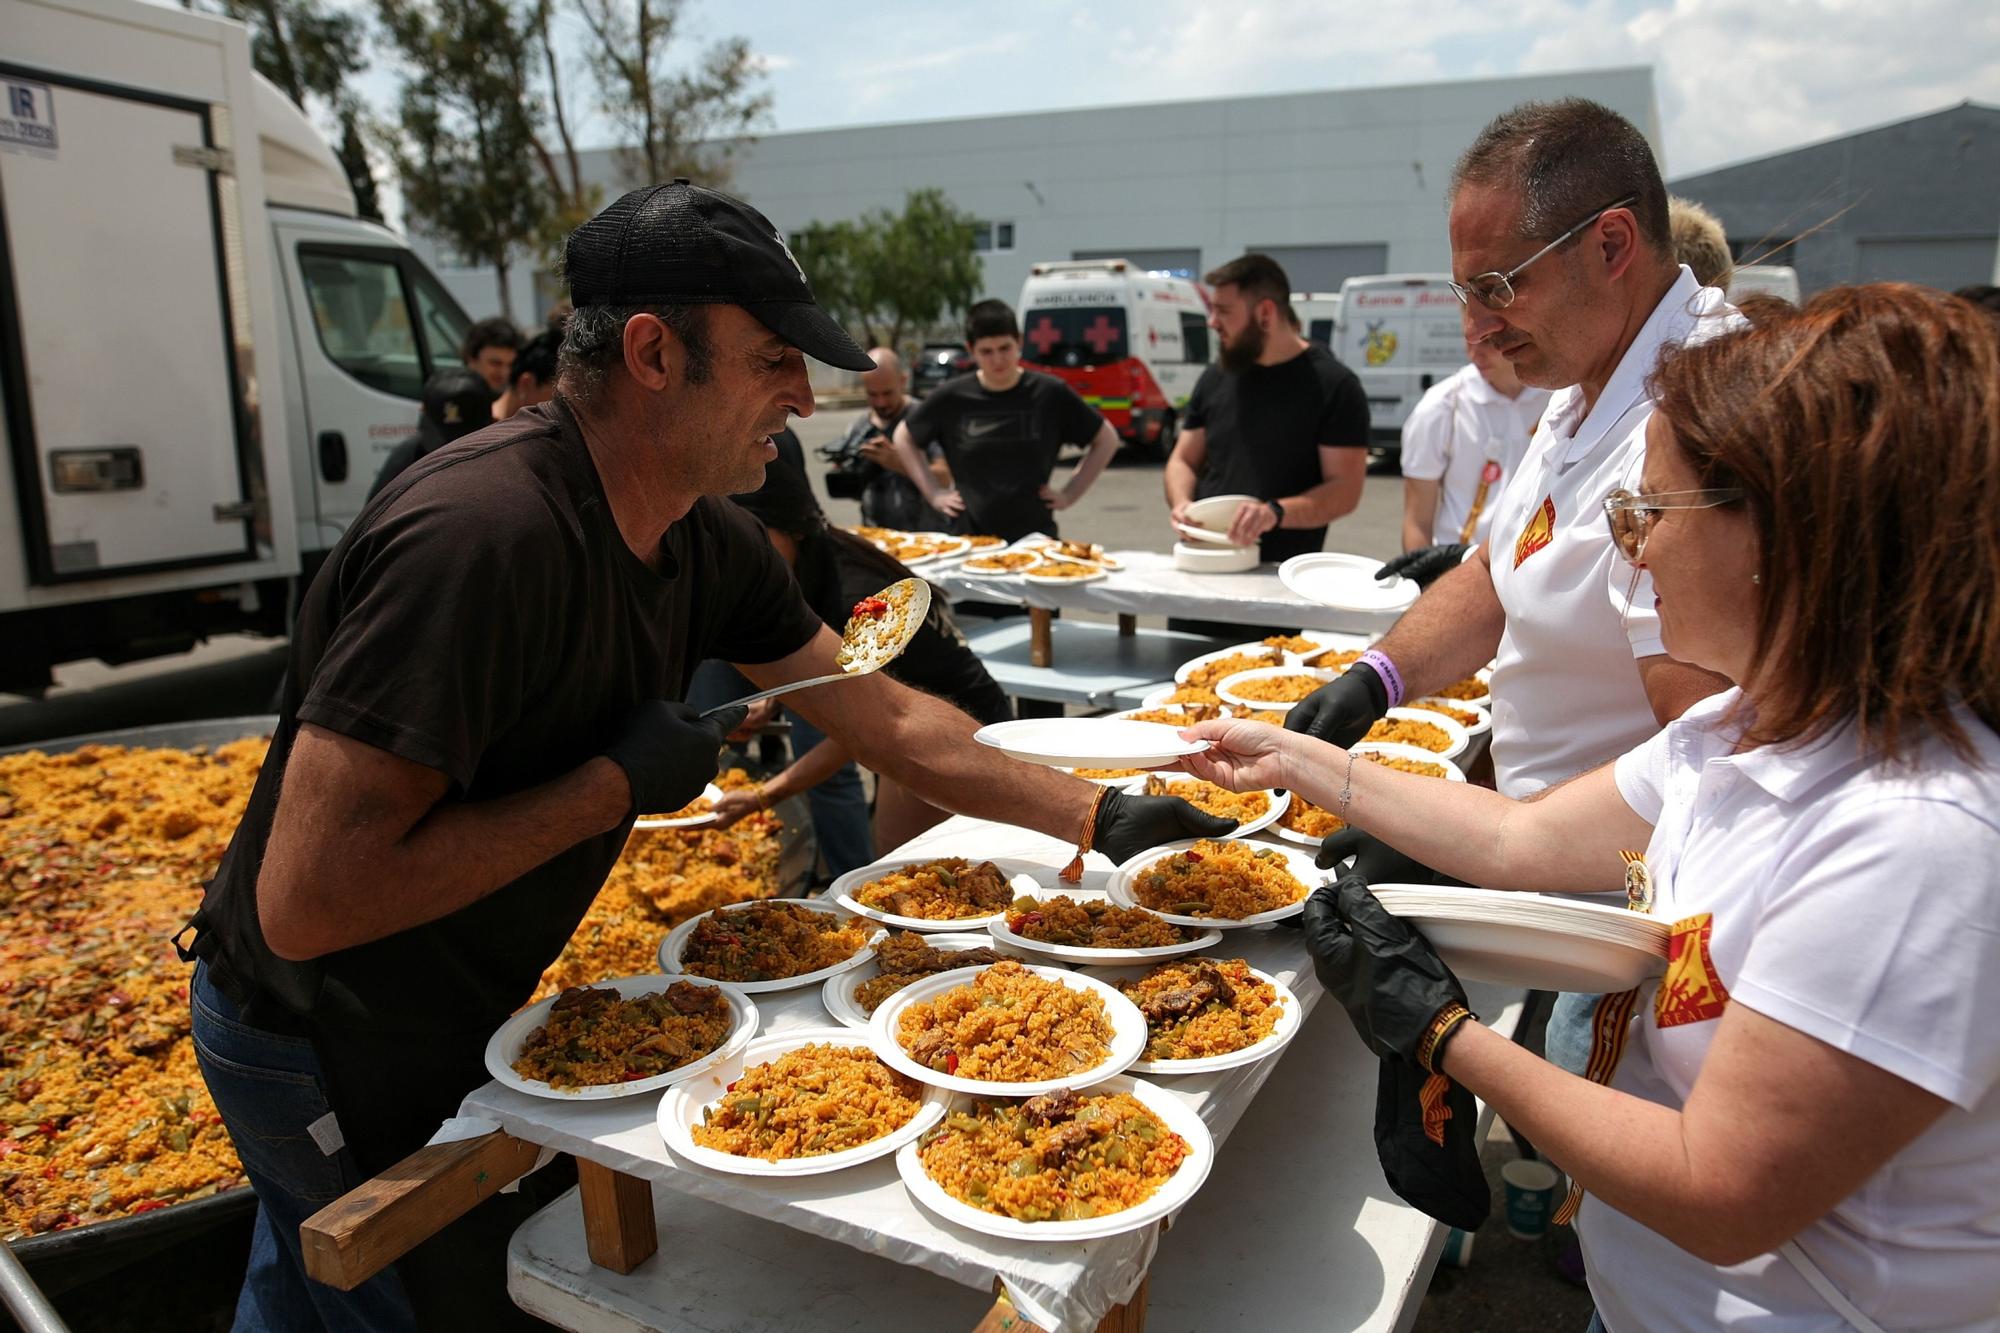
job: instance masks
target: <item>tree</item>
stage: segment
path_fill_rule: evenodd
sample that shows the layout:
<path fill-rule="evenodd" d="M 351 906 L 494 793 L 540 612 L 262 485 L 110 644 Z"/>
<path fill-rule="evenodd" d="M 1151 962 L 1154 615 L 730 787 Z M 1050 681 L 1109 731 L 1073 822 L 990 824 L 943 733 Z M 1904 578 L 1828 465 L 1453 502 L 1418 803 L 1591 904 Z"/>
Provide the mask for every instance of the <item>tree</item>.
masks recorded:
<path fill-rule="evenodd" d="M 575 10 L 593 39 L 586 58 L 596 83 L 603 111 L 617 129 L 624 144 L 615 157 L 621 174 L 637 185 L 687 177 L 716 188 L 727 188 L 732 158 L 771 108 L 770 95 L 752 88 L 760 73 L 746 40 L 734 37 L 711 46 L 690 69 L 674 74 L 667 66 L 686 0 L 573 0 Z"/>
<path fill-rule="evenodd" d="M 241 21 L 250 28 L 253 62 L 258 72 L 271 80 L 302 112 L 312 113 L 311 98 L 323 102 L 340 128 L 341 140 L 337 154 L 356 198 L 361 217 L 381 220 L 378 191 L 361 132 L 362 107 L 347 85 L 350 78 L 366 68 L 367 24 L 360 15 L 331 8 L 322 0 L 198 0 L 183 0 L 183 5 Z"/>
<path fill-rule="evenodd" d="M 532 15 L 519 14 L 508 0 L 378 0 L 382 27 L 411 70 L 399 99 L 397 132 L 389 143 L 410 218 L 464 257 L 496 268 L 502 314 L 513 317 L 507 278 L 517 253 L 543 238 L 552 203 L 536 178 L 536 125 L 541 105 L 527 77 L 523 52 L 530 50 Z"/>
<path fill-rule="evenodd" d="M 940 189 L 928 188 L 908 193 L 901 214 L 880 207 L 853 221 L 808 224 L 794 232 L 789 241 L 823 308 L 861 335 L 865 344 L 899 347 L 905 333 L 926 329 L 963 312 L 976 298 L 983 284 L 983 270 L 974 248 L 974 218 L 956 208 Z"/>

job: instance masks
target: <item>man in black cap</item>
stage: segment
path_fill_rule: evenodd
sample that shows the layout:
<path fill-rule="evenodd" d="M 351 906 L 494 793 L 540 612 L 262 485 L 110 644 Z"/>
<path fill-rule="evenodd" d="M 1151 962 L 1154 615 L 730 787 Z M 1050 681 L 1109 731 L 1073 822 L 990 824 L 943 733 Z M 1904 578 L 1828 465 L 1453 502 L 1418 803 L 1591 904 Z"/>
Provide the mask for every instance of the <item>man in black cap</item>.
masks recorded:
<path fill-rule="evenodd" d="M 494 417 L 495 394 L 480 374 L 466 367 L 448 367 L 435 372 L 424 385 L 417 431 L 399 444 L 388 454 L 369 492 L 370 500 L 415 461 L 458 439 L 490 424 Z"/>
<path fill-rule="evenodd" d="M 702 657 L 737 663 L 760 687 L 833 673 L 840 640 L 814 613 L 754 520 L 720 496 L 757 489 L 786 418 L 814 410 L 803 357 L 866 370 L 863 351 L 819 308 L 783 240 L 762 216 L 732 198 L 676 181 L 627 194 L 571 236 L 564 261 L 576 308 L 567 325 L 555 397 L 416 462 L 362 509 L 307 593 L 294 634 L 278 727 L 247 811 L 194 920 L 193 1032 L 198 1061 L 259 1199 L 259 1220 L 236 1329 L 494 1329 L 520 1318 L 505 1300 L 504 1241 L 543 1189 L 532 1176 L 519 1197 L 491 1199 L 352 1293 L 305 1280 L 297 1228 L 316 1209 L 419 1148 L 487 1076 L 481 1054 L 489 1035 L 527 1000 L 609 874 L 637 814 L 679 809 L 715 774 L 720 742 L 745 716 L 740 706 L 705 717 L 678 701 Z M 793 695 L 796 706 L 868 764 L 950 806 L 1077 840 L 1095 815 L 1095 845 L 1115 859 L 1170 840 L 1227 829 L 1176 798 L 1096 797 L 1090 784 L 971 745 L 972 719 L 879 673 Z"/>

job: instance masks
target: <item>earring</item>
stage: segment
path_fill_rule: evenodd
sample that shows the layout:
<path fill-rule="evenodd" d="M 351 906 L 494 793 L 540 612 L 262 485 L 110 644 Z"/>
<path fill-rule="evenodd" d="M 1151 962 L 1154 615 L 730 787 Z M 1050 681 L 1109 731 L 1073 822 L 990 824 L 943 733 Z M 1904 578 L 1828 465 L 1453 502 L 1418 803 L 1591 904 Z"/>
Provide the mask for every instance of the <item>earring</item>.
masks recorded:
<path fill-rule="evenodd" d="M 1754 584 L 1761 585 L 1761 573 L 1753 573 L 1750 581 Z"/>

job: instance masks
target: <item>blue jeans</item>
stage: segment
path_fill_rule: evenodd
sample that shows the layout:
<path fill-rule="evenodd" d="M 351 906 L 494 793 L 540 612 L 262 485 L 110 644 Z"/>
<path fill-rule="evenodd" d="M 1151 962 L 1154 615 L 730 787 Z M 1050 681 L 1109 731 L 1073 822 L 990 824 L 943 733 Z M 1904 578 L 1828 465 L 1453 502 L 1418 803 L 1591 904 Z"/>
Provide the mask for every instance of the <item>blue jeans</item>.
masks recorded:
<path fill-rule="evenodd" d="M 1544 1036 L 1544 1055 L 1550 1062 L 1578 1076 L 1586 1075 L 1594 1045 L 1594 1018 L 1600 994 L 1558 993 L 1551 1009 Z"/>
<path fill-rule="evenodd" d="M 1597 1312 L 1593 1310 L 1590 1323 L 1585 1333 L 1608 1333 L 1608 1329 Z"/>
<path fill-rule="evenodd" d="M 347 1148 L 325 1153 L 307 1129 L 332 1113 L 318 1061 L 309 1040 L 267 1032 L 240 1023 L 237 1008 L 210 983 L 205 964 L 195 969 L 191 989 L 193 1040 L 202 1075 L 229 1131 L 258 1202 L 247 1273 L 235 1312 L 234 1333 L 287 1333 L 323 1329 L 330 1333 L 418 1329 L 416 1316 L 393 1268 L 346 1293 L 305 1277 L 298 1229 L 308 1217 L 362 1182 L 361 1174 Z"/>

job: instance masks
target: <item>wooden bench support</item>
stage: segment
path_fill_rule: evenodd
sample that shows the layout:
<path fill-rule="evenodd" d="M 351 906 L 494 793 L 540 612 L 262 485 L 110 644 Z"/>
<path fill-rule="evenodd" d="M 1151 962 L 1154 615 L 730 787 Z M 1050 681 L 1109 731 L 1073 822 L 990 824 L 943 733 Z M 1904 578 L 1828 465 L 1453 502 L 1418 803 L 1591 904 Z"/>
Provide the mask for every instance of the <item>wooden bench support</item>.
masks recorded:
<path fill-rule="evenodd" d="M 1029 613 L 1031 638 L 1030 643 L 1030 662 L 1033 667 L 1046 668 L 1052 665 L 1053 646 L 1052 639 L 1053 612 L 1048 608 L 1031 607 Z"/>
<path fill-rule="evenodd" d="M 499 1131 L 471 1140 L 427 1146 L 323 1208 L 301 1224 L 300 1237 L 308 1277 L 342 1290 L 354 1289 L 493 1194 L 532 1169 L 540 1151 L 536 1145 Z"/>
<path fill-rule="evenodd" d="M 626 1275 L 657 1251 L 657 1236 L 651 1184 L 647 1180 L 620 1172 L 580 1157 L 577 1162 L 587 1250 L 594 1264 Z"/>
<path fill-rule="evenodd" d="M 1121 637 L 1135 637 L 1137 630 L 1137 614 L 1125 613 L 1120 613 L 1117 617 L 1118 632 Z"/>

